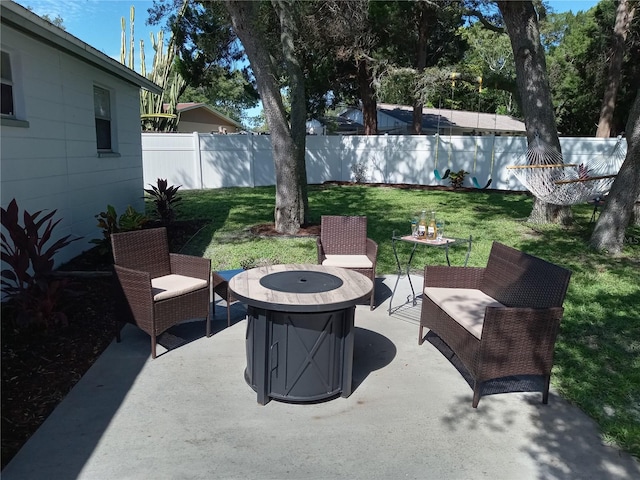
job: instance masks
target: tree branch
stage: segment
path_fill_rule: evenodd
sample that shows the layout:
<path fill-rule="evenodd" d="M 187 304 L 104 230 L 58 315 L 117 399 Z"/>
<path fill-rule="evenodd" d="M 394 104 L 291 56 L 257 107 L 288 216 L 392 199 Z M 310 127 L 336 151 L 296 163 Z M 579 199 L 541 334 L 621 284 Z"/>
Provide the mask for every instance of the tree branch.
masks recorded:
<path fill-rule="evenodd" d="M 469 9 L 464 12 L 470 16 L 476 17 L 485 28 L 492 31 L 503 34 L 506 33 L 506 29 L 504 27 L 500 27 L 492 23 L 478 10 L 473 9 Z"/>

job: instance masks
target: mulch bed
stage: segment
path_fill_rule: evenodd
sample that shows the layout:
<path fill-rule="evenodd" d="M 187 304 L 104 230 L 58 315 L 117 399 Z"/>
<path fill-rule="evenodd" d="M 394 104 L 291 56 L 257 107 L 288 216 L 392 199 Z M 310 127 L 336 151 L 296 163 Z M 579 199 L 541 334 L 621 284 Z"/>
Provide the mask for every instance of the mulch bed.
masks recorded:
<path fill-rule="evenodd" d="M 2 304 L 1 338 L 2 342 L 1 409 L 1 464 L 3 468 L 86 372 L 115 337 L 115 310 L 113 298 L 113 280 L 109 274 L 112 262 L 109 254 L 105 255 L 97 247 L 87 251 L 59 268 L 58 272 L 83 272 L 83 276 L 69 275 L 71 282 L 62 307 L 68 319 L 67 325 L 54 325 L 46 329 L 19 331 L 12 326 L 14 316 L 9 305 Z M 176 222 L 168 227 L 170 249 L 177 252 L 206 222 L 195 221 L 191 222 Z"/>
<path fill-rule="evenodd" d="M 265 224 L 261 224 L 251 227 L 250 232 L 254 235 L 264 237 L 282 237 L 283 235 L 275 230 L 275 223 L 267 223 Z M 320 236 L 320 224 L 303 224 L 294 236 L 297 237 Z"/>
<path fill-rule="evenodd" d="M 3 309 L 2 318 L 2 375 L 1 426 L 2 440 L 1 455 L 3 468 L 85 373 L 114 338 L 113 317 L 113 303 L 110 299 L 110 278 L 87 278 L 71 286 L 77 296 L 69 297 L 65 310 L 68 317 L 68 326 L 54 326 L 46 330 L 19 332 L 11 327 L 11 313 Z"/>
<path fill-rule="evenodd" d="M 509 190 L 488 188 L 484 189 L 480 189 L 473 187 L 462 187 L 454 188 L 450 185 L 448 180 L 444 180 L 445 184 L 441 185 L 425 185 L 417 184 L 395 183 L 358 183 L 346 181 L 325 181 L 322 185 L 352 186 L 357 185 L 375 188 L 389 188 L 409 190 L 451 191 L 462 192 L 498 192 L 502 194 L 531 195 L 528 191 Z"/>

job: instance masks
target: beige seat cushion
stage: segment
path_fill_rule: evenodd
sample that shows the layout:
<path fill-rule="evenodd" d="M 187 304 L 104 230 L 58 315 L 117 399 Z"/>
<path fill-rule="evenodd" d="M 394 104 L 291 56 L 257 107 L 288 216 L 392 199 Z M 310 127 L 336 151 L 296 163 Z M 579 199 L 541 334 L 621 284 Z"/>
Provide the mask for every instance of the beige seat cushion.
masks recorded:
<path fill-rule="evenodd" d="M 450 316 L 477 338 L 481 339 L 484 316 L 486 307 L 504 307 L 504 305 L 477 289 L 453 288 L 429 287 L 425 287 L 423 293 Z"/>
<path fill-rule="evenodd" d="M 155 301 L 163 300 L 198 290 L 207 286 L 207 281 L 202 279 L 173 274 L 155 278 L 151 280 L 153 297 Z"/>
<path fill-rule="evenodd" d="M 362 269 L 373 268 L 373 264 L 369 258 L 365 255 L 326 255 L 325 259 L 322 263 L 323 266 L 339 267 L 344 268 L 353 268 Z"/>

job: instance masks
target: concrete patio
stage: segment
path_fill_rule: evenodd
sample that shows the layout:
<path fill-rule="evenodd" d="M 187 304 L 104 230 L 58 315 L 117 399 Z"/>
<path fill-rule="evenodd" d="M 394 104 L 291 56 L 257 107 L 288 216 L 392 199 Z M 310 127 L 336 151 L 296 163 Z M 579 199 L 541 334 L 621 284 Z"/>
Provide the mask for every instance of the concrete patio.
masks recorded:
<path fill-rule="evenodd" d="M 350 397 L 303 405 L 272 401 L 264 407 L 257 404 L 256 395 L 244 381 L 246 324 L 242 304 L 233 304 L 233 325 L 227 329 L 224 309 L 217 306 L 214 337 L 204 338 L 202 321 L 177 326 L 163 342 L 186 342 L 168 352 L 159 346 L 159 358 L 150 360 L 148 336 L 128 324 L 122 332 L 122 342 L 111 345 L 1 474 L 3 480 L 52 479 L 388 479 L 623 479 L 640 478 L 640 463 L 629 455 L 603 444 L 595 422 L 552 392 L 548 405 L 542 405 L 540 392 L 483 395 L 477 410 L 471 408 L 472 389 L 455 367 L 437 347 L 437 338 L 417 346 L 419 307 L 408 303 L 396 309 L 408 295 L 406 278 L 400 281 L 392 316 L 388 316 L 388 303 L 395 276 L 378 279 L 376 310 L 370 311 L 367 305 L 357 306 L 353 392 Z"/>

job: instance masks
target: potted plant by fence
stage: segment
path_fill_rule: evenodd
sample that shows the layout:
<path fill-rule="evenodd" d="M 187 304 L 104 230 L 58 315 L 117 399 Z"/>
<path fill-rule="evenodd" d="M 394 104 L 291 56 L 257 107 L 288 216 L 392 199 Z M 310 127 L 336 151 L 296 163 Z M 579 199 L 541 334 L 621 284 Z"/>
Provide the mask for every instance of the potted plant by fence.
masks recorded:
<path fill-rule="evenodd" d="M 453 171 L 449 173 L 449 177 L 451 185 L 453 189 L 457 189 L 462 187 L 464 182 L 465 175 L 469 173 L 463 169 L 460 170 L 454 173 Z"/>

